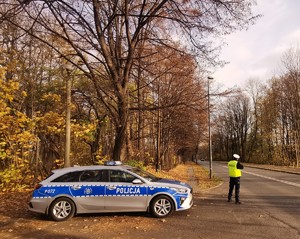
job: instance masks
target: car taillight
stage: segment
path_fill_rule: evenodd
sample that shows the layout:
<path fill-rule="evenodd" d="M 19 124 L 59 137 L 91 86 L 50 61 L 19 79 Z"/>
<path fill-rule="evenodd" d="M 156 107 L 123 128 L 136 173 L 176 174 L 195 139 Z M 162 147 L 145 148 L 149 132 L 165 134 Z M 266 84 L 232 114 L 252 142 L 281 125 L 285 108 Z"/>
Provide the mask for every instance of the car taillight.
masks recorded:
<path fill-rule="evenodd" d="M 35 190 L 37 190 L 42 187 L 42 184 L 39 184 L 35 185 Z"/>

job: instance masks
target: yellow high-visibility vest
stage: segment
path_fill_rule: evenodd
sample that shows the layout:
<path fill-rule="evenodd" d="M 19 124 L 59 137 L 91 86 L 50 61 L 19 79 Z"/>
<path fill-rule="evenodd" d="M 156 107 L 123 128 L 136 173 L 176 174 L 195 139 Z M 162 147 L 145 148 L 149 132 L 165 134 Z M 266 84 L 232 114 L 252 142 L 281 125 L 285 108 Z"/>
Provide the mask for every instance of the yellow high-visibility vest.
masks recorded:
<path fill-rule="evenodd" d="M 240 169 L 237 169 L 237 163 L 239 163 L 235 160 L 232 160 L 228 162 L 228 166 L 229 174 L 230 177 L 241 177 L 242 173 Z"/>

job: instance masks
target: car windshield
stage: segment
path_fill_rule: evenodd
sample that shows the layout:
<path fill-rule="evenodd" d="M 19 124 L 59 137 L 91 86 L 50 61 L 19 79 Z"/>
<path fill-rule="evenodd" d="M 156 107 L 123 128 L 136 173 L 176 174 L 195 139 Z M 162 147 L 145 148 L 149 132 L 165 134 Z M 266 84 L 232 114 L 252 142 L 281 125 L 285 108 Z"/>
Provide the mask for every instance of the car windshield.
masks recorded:
<path fill-rule="evenodd" d="M 128 170 L 144 178 L 149 181 L 154 182 L 159 180 L 162 179 L 153 175 L 138 168 L 132 168 Z"/>

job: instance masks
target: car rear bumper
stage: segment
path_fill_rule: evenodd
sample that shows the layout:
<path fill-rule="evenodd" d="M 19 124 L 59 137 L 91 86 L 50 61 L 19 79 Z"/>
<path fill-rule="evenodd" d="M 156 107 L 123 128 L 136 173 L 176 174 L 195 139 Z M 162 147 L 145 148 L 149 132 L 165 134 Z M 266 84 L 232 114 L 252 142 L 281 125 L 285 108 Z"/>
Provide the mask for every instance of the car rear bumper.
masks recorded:
<path fill-rule="evenodd" d="M 43 199 L 36 198 L 32 198 L 29 203 L 28 208 L 28 210 L 34 212 L 38 213 L 47 214 L 48 205 L 50 204 L 51 198 L 41 198 Z"/>

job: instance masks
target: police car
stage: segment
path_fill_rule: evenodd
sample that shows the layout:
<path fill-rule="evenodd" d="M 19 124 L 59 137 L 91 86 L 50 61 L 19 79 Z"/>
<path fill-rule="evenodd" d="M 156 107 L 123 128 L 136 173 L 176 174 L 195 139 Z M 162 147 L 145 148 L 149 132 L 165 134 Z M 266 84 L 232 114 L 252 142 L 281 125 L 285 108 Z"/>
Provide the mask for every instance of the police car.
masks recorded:
<path fill-rule="evenodd" d="M 188 184 L 174 180 L 159 178 L 140 169 L 126 165 L 123 165 L 119 162 L 110 162 L 102 166 L 88 166 L 72 167 L 54 170 L 48 178 L 38 184 L 33 192 L 32 197 L 29 203 L 29 210 L 35 212 L 49 215 L 54 221 L 63 221 L 68 219 L 77 214 L 86 213 L 127 212 L 149 212 L 155 217 L 161 218 L 172 214 L 173 211 L 177 211 L 189 209 L 193 205 L 192 194 L 192 188 Z"/>

